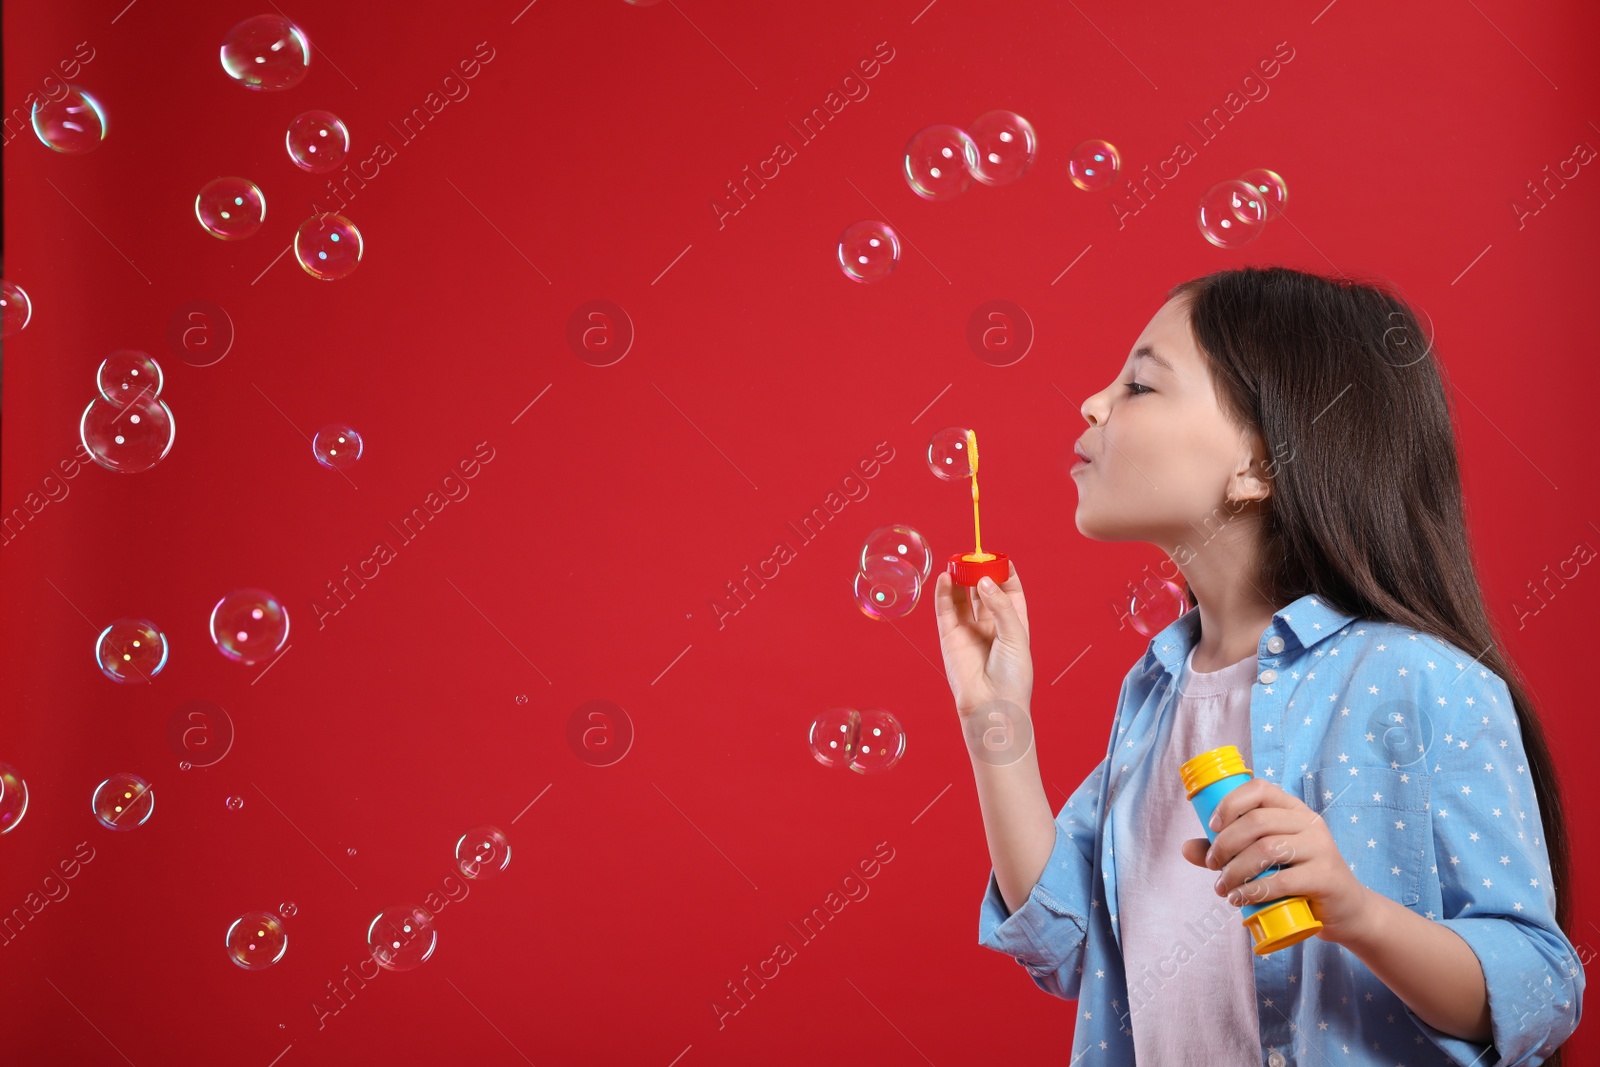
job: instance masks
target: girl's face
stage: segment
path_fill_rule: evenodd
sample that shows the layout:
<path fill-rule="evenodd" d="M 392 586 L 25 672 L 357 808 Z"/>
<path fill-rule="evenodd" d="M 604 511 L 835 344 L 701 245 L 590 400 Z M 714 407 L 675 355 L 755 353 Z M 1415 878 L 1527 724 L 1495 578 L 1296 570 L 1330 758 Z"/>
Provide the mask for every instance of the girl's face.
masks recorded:
<path fill-rule="evenodd" d="M 1170 553 L 1181 543 L 1200 541 L 1244 507 L 1226 501 L 1266 497 L 1268 488 L 1259 463 L 1266 455 L 1258 434 L 1236 427 L 1220 409 L 1205 360 L 1193 339 L 1182 300 L 1170 300 L 1150 319 L 1112 384 L 1084 400 L 1081 410 L 1090 427 L 1078 440 L 1076 449 L 1091 461 L 1074 467 L 1072 477 L 1080 491 L 1075 523 L 1083 535 L 1103 541 L 1141 540 L 1156 544 Z"/>

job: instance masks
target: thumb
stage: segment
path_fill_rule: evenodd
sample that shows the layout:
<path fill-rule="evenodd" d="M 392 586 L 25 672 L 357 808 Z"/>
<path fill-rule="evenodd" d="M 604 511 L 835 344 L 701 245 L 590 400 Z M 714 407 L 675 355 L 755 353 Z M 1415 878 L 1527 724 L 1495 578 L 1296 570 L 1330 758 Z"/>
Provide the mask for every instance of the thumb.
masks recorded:
<path fill-rule="evenodd" d="M 994 613 L 999 640 L 1015 647 L 1026 647 L 1028 639 L 1026 630 L 1023 626 L 1009 595 L 989 577 L 983 577 L 976 587 L 982 602 Z"/>
<path fill-rule="evenodd" d="M 1209 839 L 1203 838 L 1192 838 L 1183 842 L 1181 848 L 1183 857 L 1195 866 L 1205 867 L 1205 854 L 1209 851 L 1211 843 Z"/>

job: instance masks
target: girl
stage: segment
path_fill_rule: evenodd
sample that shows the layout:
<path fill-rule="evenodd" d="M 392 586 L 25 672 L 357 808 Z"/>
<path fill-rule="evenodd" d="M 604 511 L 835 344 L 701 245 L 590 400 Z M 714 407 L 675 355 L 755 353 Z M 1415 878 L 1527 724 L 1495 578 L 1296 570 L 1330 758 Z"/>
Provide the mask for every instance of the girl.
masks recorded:
<path fill-rule="evenodd" d="M 1031 738 L 1032 669 L 1026 599 L 1014 566 L 1002 586 L 986 579 L 973 597 L 940 574 L 934 601 L 947 675 L 968 741 L 993 868 L 980 911 L 979 944 L 1015 957 L 1042 990 L 1077 1003 L 1074 1065 L 1469 1065 L 1504 1067 L 1551 1063 L 1579 1020 L 1584 970 L 1566 934 L 1570 898 L 1560 796 L 1544 732 L 1488 618 L 1470 556 L 1446 390 L 1411 309 L 1381 287 L 1274 267 L 1213 273 L 1178 286 L 1145 328 L 1115 381 L 1081 405 L 1089 429 L 1078 442 L 1076 526 L 1087 538 L 1152 542 L 1170 557 L 1187 586 L 1187 610 L 1157 634 L 1124 680 L 1104 757 L 1052 820 Z M 1214 843 L 1202 837 L 1177 769 L 1188 757 L 1228 743 L 1237 746 L 1255 776 L 1218 805 Z M 1257 955 L 1238 905 L 1303 895 L 1321 925 L 1312 938 Z"/>

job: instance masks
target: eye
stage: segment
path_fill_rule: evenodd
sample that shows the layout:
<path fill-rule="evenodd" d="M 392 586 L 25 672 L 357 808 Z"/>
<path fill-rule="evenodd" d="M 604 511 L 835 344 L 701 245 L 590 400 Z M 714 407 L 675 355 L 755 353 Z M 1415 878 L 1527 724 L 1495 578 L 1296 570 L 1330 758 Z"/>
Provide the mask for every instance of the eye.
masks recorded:
<path fill-rule="evenodd" d="M 1134 396 L 1142 395 L 1154 391 L 1146 387 L 1135 382 L 1124 383 Z"/>

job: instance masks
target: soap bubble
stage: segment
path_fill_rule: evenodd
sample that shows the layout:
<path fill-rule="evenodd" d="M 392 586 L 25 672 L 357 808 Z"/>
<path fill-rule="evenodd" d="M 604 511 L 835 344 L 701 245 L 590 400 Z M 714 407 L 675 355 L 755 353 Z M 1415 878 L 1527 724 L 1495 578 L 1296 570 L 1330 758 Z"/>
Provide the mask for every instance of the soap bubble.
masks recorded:
<path fill-rule="evenodd" d="M 1005 185 L 1021 177 L 1029 168 L 1035 157 L 1037 143 L 1034 129 L 1028 121 L 1016 113 L 1003 110 L 993 110 L 982 115 L 969 125 L 968 132 L 977 149 L 977 162 L 972 175 L 989 186 Z"/>
<path fill-rule="evenodd" d="M 28 791 L 26 783 L 12 766 L 0 762 L 0 836 L 16 828 L 24 816 L 28 805 Z"/>
<path fill-rule="evenodd" d="M 260 662 L 274 656 L 286 644 L 290 623 L 287 609 L 270 593 L 260 589 L 247 588 L 234 591 L 220 599 L 214 607 L 210 617 L 210 633 L 216 648 L 227 658 L 247 664 Z"/>
<path fill-rule="evenodd" d="M 310 56 L 309 43 L 304 33 L 287 19 L 277 15 L 261 15 L 241 21 L 228 31 L 221 47 L 221 63 L 226 73 L 248 89 L 263 91 L 281 91 L 298 85 L 306 77 Z"/>
<path fill-rule="evenodd" d="M 26 327 L 31 320 L 32 309 L 31 300 L 21 287 L 9 281 L 0 281 L 0 325 L 0 335 L 10 337 Z"/>
<path fill-rule="evenodd" d="M 906 615 L 916 607 L 921 588 L 921 574 L 912 564 L 893 555 L 883 555 L 867 559 L 854 579 L 854 593 L 856 604 L 867 617 L 874 619 L 900 618 Z"/>
<path fill-rule="evenodd" d="M 307 274 L 320 280 L 338 280 L 349 276 L 360 263 L 364 245 L 360 231 L 347 217 L 334 213 L 323 213 L 309 218 L 300 225 L 294 239 L 295 257 Z"/>
<path fill-rule="evenodd" d="M 1277 216 L 1286 203 L 1288 195 L 1286 184 L 1281 176 L 1274 171 L 1264 168 L 1256 168 L 1240 176 L 1240 180 L 1252 186 L 1262 195 L 1268 220 Z"/>
<path fill-rule="evenodd" d="M 970 187 L 978 162 L 978 149 L 971 136 L 955 125 L 941 124 L 927 127 L 916 134 L 905 147 L 904 174 L 913 191 L 926 200 L 943 201 L 955 197 Z"/>
<path fill-rule="evenodd" d="M 386 908 L 370 922 L 367 937 L 370 951 L 376 963 L 390 971 L 405 971 L 414 969 L 431 957 L 436 946 L 436 932 L 432 915 L 422 907 L 414 904 Z"/>
<path fill-rule="evenodd" d="M 925 538 L 914 528 L 904 525 L 886 525 L 874 530 L 865 540 L 862 548 L 860 565 L 864 569 L 870 559 L 887 555 L 895 556 L 911 564 L 925 581 L 931 573 L 933 556 Z"/>
<path fill-rule="evenodd" d="M 1115 180 L 1120 170 L 1120 156 L 1116 148 L 1107 141 L 1091 138 L 1080 143 L 1071 152 L 1068 163 L 1069 177 L 1078 188 L 1087 191 L 1095 191 L 1109 187 Z"/>
<path fill-rule="evenodd" d="M 246 970 L 262 970 L 281 960 L 287 948 L 287 934 L 277 915 L 266 912 L 251 912 L 238 917 L 228 928 L 225 941 L 229 957 L 234 963 Z"/>
<path fill-rule="evenodd" d="M 109 777 L 96 788 L 92 797 L 92 809 L 96 819 L 106 828 L 114 830 L 129 830 L 144 824 L 153 812 L 153 789 L 145 780 L 131 773 L 121 772 Z"/>
<path fill-rule="evenodd" d="M 206 231 L 223 240 L 238 240 L 254 235 L 263 224 L 266 210 L 264 194 L 253 182 L 238 176 L 222 176 L 214 179 L 201 188 L 195 199 L 195 213 L 199 222 Z"/>
<path fill-rule="evenodd" d="M 297 907 L 295 903 L 291 902 L 286 902 L 279 905 L 278 914 L 285 919 L 293 918 L 297 913 Z"/>
<path fill-rule="evenodd" d="M 330 424 L 317 432 L 312 443 L 314 457 L 319 464 L 330 470 L 344 470 L 349 468 L 362 456 L 363 440 L 360 434 L 352 428 L 343 424 Z"/>
<path fill-rule="evenodd" d="M 455 848 L 457 867 L 465 877 L 474 879 L 491 877 L 505 870 L 511 858 L 511 849 L 504 834 L 494 826 L 482 826 L 470 830 L 457 841 Z"/>
<path fill-rule="evenodd" d="M 1133 589 L 1130 601 L 1130 621 L 1134 629 L 1143 636 L 1152 636 L 1164 629 L 1190 608 L 1184 588 L 1169 580 L 1152 577 L 1146 577 L 1142 589 Z"/>
<path fill-rule="evenodd" d="M 83 154 L 100 146 L 107 131 L 107 120 L 104 110 L 95 98 L 78 86 L 68 84 L 64 95 L 58 100 L 39 99 L 33 104 L 31 119 L 34 131 L 42 143 L 55 151 L 68 154 Z"/>
<path fill-rule="evenodd" d="M 225 801 L 225 806 L 228 810 L 233 811 L 241 810 L 244 805 L 243 797 L 238 796 L 229 796 Z"/>
<path fill-rule="evenodd" d="M 1214 184 L 1199 200 L 1197 222 L 1204 237 L 1218 248 L 1230 249 L 1241 247 L 1259 236 L 1268 217 L 1267 196 L 1246 181 L 1235 179 Z"/>
<path fill-rule="evenodd" d="M 860 711 L 850 708 L 833 708 L 816 717 L 810 727 L 808 741 L 812 756 L 826 768 L 847 768 L 861 774 L 884 772 L 896 765 L 905 751 L 906 741 L 904 731 L 893 715 L 881 709 Z"/>
<path fill-rule="evenodd" d="M 125 402 L 112 402 L 97 396 L 86 408 L 80 420 L 80 439 L 93 460 L 106 469 L 123 473 L 147 471 L 167 455 L 175 438 L 175 427 L 171 410 L 164 401 L 145 394 L 141 394 Z"/>
<path fill-rule="evenodd" d="M 163 372 L 154 359 L 144 352 L 130 349 L 118 349 L 105 358 L 97 370 L 97 382 L 101 395 L 109 401 L 123 405 L 141 393 L 149 397 L 159 396 L 164 381 Z"/>
<path fill-rule="evenodd" d="M 124 617 L 114 621 L 98 635 L 95 648 L 96 659 L 101 670 L 110 679 L 119 683 L 136 684 L 149 682 L 166 666 L 168 655 L 167 641 L 156 625 L 147 619 Z"/>
<path fill-rule="evenodd" d="M 967 442 L 967 429 L 963 427 L 946 427 L 936 432 L 930 439 L 927 455 L 930 469 L 943 481 L 960 481 L 971 477 L 973 473 Z"/>
<path fill-rule="evenodd" d="M 350 143 L 348 128 L 336 115 L 324 110 L 311 110 L 301 114 L 291 121 L 286 134 L 286 148 L 291 161 L 302 170 L 313 173 L 325 173 L 336 169 L 344 162 Z"/>
<path fill-rule="evenodd" d="M 845 275 L 855 281 L 866 283 L 878 281 L 888 276 L 898 264 L 900 255 L 900 241 L 894 230 L 885 223 L 877 220 L 864 220 L 852 224 L 841 236 L 837 250 L 838 261 Z"/>

